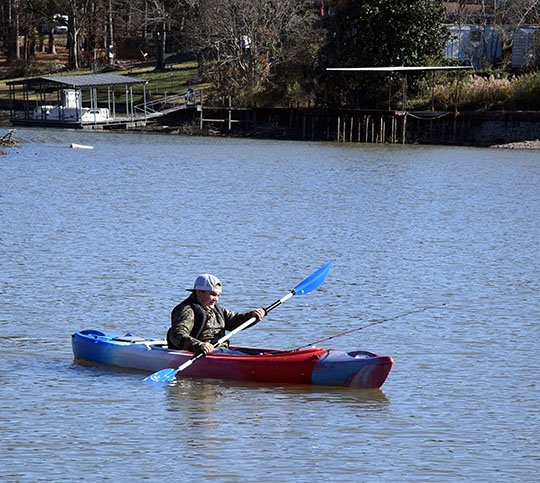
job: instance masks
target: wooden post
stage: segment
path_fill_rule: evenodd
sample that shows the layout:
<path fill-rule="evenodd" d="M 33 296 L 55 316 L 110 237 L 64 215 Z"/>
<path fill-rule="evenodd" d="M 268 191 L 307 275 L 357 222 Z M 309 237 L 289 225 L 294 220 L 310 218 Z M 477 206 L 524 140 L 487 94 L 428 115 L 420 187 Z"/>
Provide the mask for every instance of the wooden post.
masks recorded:
<path fill-rule="evenodd" d="M 402 136 L 402 144 L 406 144 L 406 131 L 407 117 L 406 112 L 403 117 Z"/>
<path fill-rule="evenodd" d="M 231 131 L 232 125 L 232 101 L 231 96 L 228 96 L 228 131 Z"/>
<path fill-rule="evenodd" d="M 338 114 L 337 123 L 337 142 L 340 142 L 340 132 L 341 118 Z"/>
<path fill-rule="evenodd" d="M 365 137 L 364 142 L 366 142 L 367 144 L 369 137 L 369 123 L 370 117 L 368 114 L 365 118 Z"/>
<path fill-rule="evenodd" d="M 330 118 L 328 115 L 326 118 L 326 140 L 329 141 L 330 139 Z"/>
<path fill-rule="evenodd" d="M 131 111 L 131 117 L 132 123 L 134 120 L 134 115 L 135 117 L 134 108 L 134 102 L 133 91 L 133 87 L 134 86 L 130 85 L 129 90 L 130 99 L 131 107 L 130 105 Z M 97 102 L 97 97 L 96 99 L 96 104 Z M 97 108 L 97 105 L 96 106 Z"/>
<path fill-rule="evenodd" d="M 143 84 L 143 101 L 144 111 L 144 115 L 145 123 L 147 120 L 147 99 L 146 88 L 146 84 Z M 112 93 L 113 99 L 113 107 L 114 105 L 114 88 Z"/>
<path fill-rule="evenodd" d="M 129 119 L 129 101 L 128 86 L 126 83 L 125 88 L 125 109 L 126 115 Z M 92 89 L 90 90 L 91 100 L 93 94 Z M 92 100 L 91 103 L 92 105 Z"/>

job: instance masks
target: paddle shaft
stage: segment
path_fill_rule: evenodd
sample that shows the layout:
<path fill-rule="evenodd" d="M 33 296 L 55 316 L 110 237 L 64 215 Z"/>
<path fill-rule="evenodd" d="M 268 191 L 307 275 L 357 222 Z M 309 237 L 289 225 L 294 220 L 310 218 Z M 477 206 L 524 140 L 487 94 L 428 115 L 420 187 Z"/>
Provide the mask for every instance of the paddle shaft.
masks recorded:
<path fill-rule="evenodd" d="M 246 321 L 236 328 L 227 334 L 222 337 L 216 342 L 215 347 L 218 347 L 228 340 L 236 334 L 241 331 L 253 324 L 256 320 L 256 317 L 252 317 Z M 290 298 L 295 295 L 295 291 L 293 290 L 286 295 L 269 306 L 264 308 L 265 314 L 266 314 L 283 303 Z M 190 366 L 199 359 L 203 357 L 207 354 L 201 352 L 196 356 L 178 367 L 177 373 L 182 371 Z"/>

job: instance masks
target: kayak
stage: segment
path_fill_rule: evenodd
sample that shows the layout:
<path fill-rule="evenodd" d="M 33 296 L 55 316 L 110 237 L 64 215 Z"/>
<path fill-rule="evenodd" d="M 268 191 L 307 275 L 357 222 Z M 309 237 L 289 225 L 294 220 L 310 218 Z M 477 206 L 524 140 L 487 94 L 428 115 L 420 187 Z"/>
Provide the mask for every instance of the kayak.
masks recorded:
<path fill-rule="evenodd" d="M 389 356 L 380 355 L 365 351 L 346 352 L 313 347 L 288 351 L 242 347 L 230 347 L 234 354 L 214 352 L 203 357 L 183 371 L 178 376 L 182 376 L 255 382 L 339 386 L 354 388 L 381 388 L 393 367 L 393 359 Z M 176 368 L 195 356 L 190 351 L 167 349 L 167 341 L 137 337 L 130 334 L 122 335 L 108 334 L 98 330 L 89 329 L 76 332 L 72 336 L 72 345 L 75 362 L 107 365 L 123 368 L 135 369 L 152 373 L 168 368 Z"/>

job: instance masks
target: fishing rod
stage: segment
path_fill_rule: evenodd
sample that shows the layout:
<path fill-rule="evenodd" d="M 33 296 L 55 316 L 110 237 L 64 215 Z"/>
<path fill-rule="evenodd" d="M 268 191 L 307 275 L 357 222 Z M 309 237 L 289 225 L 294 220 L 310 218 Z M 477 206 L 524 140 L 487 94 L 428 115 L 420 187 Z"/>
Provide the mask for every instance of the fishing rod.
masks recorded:
<path fill-rule="evenodd" d="M 381 319 L 371 321 L 370 323 L 364 326 L 352 329 L 318 340 L 309 344 L 301 346 L 297 348 L 290 350 L 292 351 L 296 351 L 313 346 L 320 343 L 339 337 L 358 331 L 377 325 L 387 322 L 396 320 L 403 317 L 417 313 L 423 312 L 428 310 L 437 308 L 446 307 L 447 305 L 446 303 L 434 306 L 428 306 L 416 309 L 411 310 L 392 317 Z"/>

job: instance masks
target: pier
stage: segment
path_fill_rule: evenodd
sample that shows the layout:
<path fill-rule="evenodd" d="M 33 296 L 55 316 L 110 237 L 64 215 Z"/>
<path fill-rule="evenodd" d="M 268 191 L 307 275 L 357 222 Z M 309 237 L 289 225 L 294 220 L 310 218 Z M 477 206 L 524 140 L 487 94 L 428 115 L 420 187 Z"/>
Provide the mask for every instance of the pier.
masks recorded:
<path fill-rule="evenodd" d="M 233 107 L 227 102 L 222 106 L 206 106 L 198 104 L 159 119 L 160 126 L 154 128 L 160 130 L 229 136 L 356 143 L 385 144 L 433 144 L 485 146 L 527 140 L 540 139 L 540 113 L 523 111 L 428 111 L 394 110 L 332 109 L 293 107 L 287 108 Z"/>

